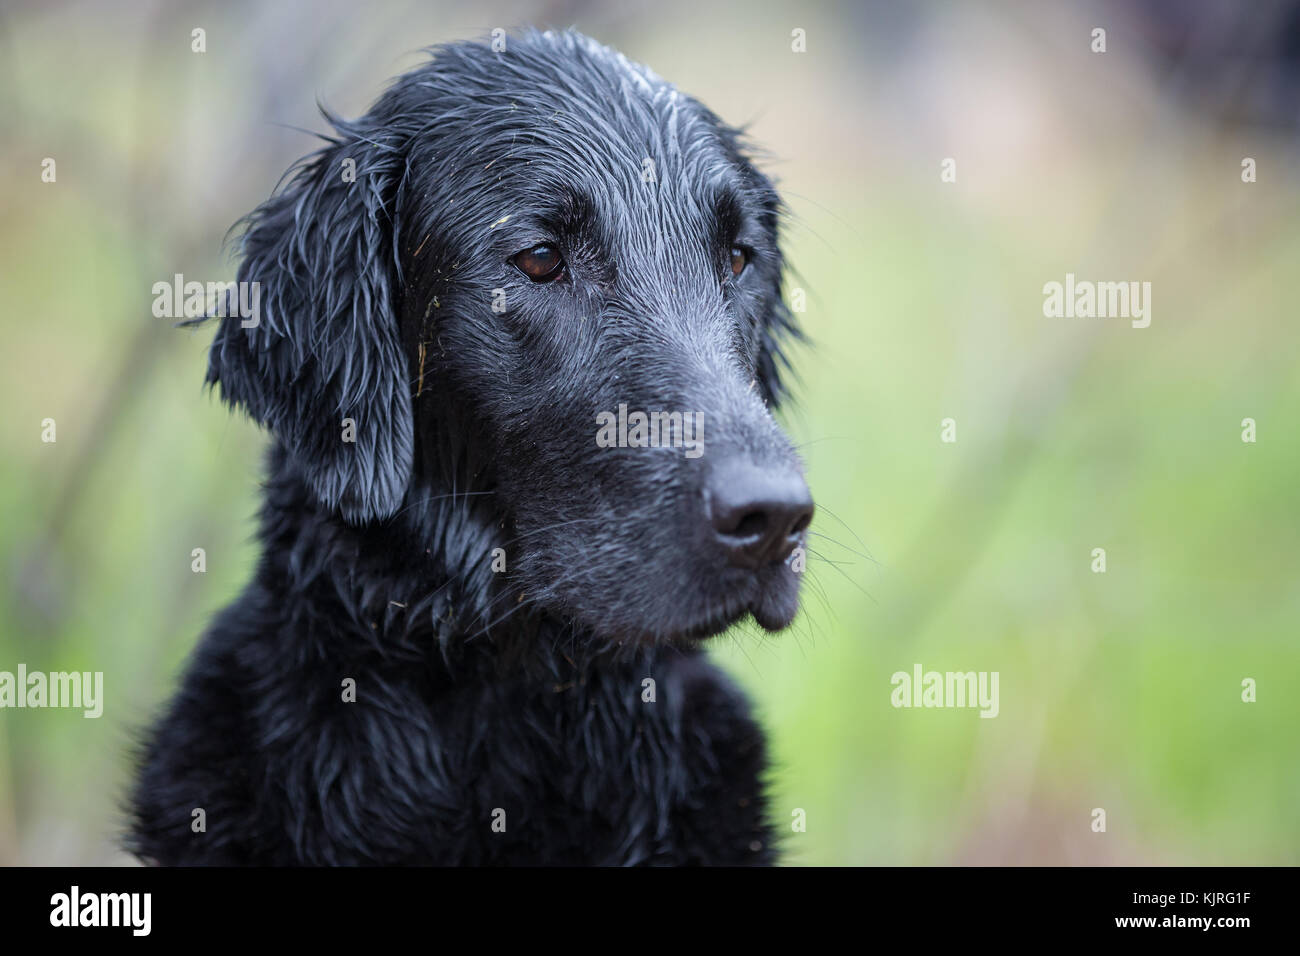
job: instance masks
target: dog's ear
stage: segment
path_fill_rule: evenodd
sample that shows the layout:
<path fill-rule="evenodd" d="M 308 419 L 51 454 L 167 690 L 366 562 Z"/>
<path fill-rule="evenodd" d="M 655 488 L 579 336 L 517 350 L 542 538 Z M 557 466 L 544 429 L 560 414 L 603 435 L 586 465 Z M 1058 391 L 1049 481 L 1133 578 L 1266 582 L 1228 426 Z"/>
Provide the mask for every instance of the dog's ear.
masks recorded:
<path fill-rule="evenodd" d="M 347 123 L 327 116 L 340 133 L 327 147 L 299 161 L 273 197 L 245 218 L 238 281 L 249 284 L 256 318 L 233 316 L 222 319 L 210 352 L 208 381 L 217 385 L 225 401 L 246 411 L 276 434 L 322 503 L 355 523 L 386 518 L 399 508 L 410 478 L 414 443 L 412 404 L 394 300 L 400 283 L 395 203 L 406 160 L 406 145 L 379 124 Z"/>
<path fill-rule="evenodd" d="M 759 322 L 756 362 L 757 378 L 764 401 L 773 408 L 778 408 L 787 391 L 786 378 L 794 375 L 787 351 L 791 343 L 807 341 L 783 296 L 786 265 L 781 244 L 781 224 L 787 212 L 773 181 L 758 168 L 757 160 L 767 154 L 750 140 L 744 130 L 729 126 L 706 108 L 701 107 L 703 114 L 718 131 L 729 158 L 739 172 L 748 191 L 755 197 L 759 210 L 759 224 L 768 237 L 775 258 L 764 268 L 764 306 Z"/>
<path fill-rule="evenodd" d="M 787 391 L 785 377 L 794 373 L 786 350 L 792 342 L 804 342 L 805 338 L 783 296 L 786 265 L 780 246 L 780 223 L 784 213 L 784 208 L 775 189 L 767 179 L 758 174 L 764 184 L 763 228 L 768 231 L 776 254 L 776 260 L 767 277 L 769 284 L 765 312 L 760 321 L 760 339 L 757 360 L 758 379 L 765 401 L 774 408 L 779 406 Z"/>

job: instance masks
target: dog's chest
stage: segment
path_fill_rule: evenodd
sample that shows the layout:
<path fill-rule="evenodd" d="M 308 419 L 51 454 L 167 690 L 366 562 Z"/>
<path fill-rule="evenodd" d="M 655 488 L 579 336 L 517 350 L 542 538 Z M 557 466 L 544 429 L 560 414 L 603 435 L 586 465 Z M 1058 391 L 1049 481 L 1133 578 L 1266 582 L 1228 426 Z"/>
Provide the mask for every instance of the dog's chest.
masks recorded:
<path fill-rule="evenodd" d="M 410 848 L 411 862 L 528 864 L 765 862 L 772 854 L 759 779 L 764 762 L 762 738 L 740 694 L 700 655 L 677 655 L 643 663 L 592 668 L 569 679 L 470 682 L 419 693 L 420 699 L 379 699 L 356 713 L 369 712 L 370 748 L 348 747 L 357 777 L 350 790 L 365 792 L 380 843 Z M 375 754 L 372 766 L 356 766 L 359 753 Z M 400 697 L 413 693 L 411 687 L 387 683 Z"/>

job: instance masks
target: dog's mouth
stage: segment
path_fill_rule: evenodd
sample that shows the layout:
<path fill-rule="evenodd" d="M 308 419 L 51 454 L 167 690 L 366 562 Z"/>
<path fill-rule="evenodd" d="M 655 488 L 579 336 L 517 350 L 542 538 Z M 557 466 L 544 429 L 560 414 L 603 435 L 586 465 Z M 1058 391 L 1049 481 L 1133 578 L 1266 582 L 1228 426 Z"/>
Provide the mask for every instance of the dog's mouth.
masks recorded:
<path fill-rule="evenodd" d="M 689 644 L 706 641 L 722 634 L 749 617 L 765 631 L 776 633 L 791 625 L 799 610 L 800 574 L 786 564 L 769 568 L 755 575 L 747 575 L 744 581 L 724 580 L 718 583 L 726 595 L 708 603 L 686 625 L 667 632 L 633 628 L 615 638 L 617 644 Z"/>
<path fill-rule="evenodd" d="M 789 579 L 756 588 L 751 598 L 740 609 L 721 616 L 714 622 L 715 628 L 704 627 L 703 637 L 713 636 L 725 630 L 749 614 L 760 627 L 769 632 L 777 632 L 785 629 L 792 623 L 799 609 L 799 583 L 793 572 L 784 567 L 780 572 Z"/>
<path fill-rule="evenodd" d="M 797 600 L 789 603 L 794 606 L 788 610 L 785 602 L 771 601 L 767 595 L 763 595 L 750 606 L 729 612 L 722 612 L 705 619 L 674 639 L 682 641 L 702 641 L 722 634 L 749 615 L 766 631 L 775 632 L 783 630 L 790 625 L 797 611 Z"/>

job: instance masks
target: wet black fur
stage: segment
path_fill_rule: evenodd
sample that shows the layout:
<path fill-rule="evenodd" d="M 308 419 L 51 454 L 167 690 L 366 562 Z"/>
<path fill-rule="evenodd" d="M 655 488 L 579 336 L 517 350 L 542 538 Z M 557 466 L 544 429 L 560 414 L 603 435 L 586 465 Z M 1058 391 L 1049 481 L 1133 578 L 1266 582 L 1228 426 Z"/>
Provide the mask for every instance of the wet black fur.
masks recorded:
<path fill-rule="evenodd" d="M 273 434 L 261 521 L 262 558 L 245 592 L 214 621 L 189 663 L 180 689 L 146 740 L 131 801 L 130 850 L 161 864 L 737 864 L 773 862 L 776 848 L 763 791 L 765 743 L 742 695 L 706 658 L 698 642 L 749 613 L 772 630 L 787 625 L 797 606 L 798 577 L 785 565 L 756 572 L 720 567 L 697 526 L 701 479 L 716 460 L 739 454 L 761 464 L 796 460 L 769 412 L 780 396 L 781 342 L 795 332 L 782 300 L 777 193 L 746 157 L 737 132 L 645 69 L 576 33 L 528 33 L 494 53 L 487 44 L 449 44 L 396 82 L 362 119 L 344 122 L 245 223 L 238 279 L 262 283 L 259 326 L 219 319 L 207 379 Z M 690 461 L 679 450 L 596 448 L 594 414 L 619 406 L 703 411 L 707 454 Z M 509 260 L 539 241 L 559 245 L 569 266 L 561 282 L 533 284 Z M 732 280 L 725 257 L 736 242 L 751 250 L 748 272 Z M 493 573 L 493 548 L 505 549 L 507 572 Z M 355 420 L 355 443 L 340 440 L 346 418 Z M 342 700 L 345 679 L 356 680 L 356 702 Z"/>

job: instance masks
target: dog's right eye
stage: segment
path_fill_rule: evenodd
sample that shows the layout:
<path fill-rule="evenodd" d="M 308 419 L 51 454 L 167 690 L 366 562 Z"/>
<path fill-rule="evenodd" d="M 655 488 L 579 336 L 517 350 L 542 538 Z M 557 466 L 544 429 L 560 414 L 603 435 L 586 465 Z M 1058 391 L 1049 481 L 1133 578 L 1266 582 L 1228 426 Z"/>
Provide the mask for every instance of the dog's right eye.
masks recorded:
<path fill-rule="evenodd" d="M 516 254 L 512 261 L 525 275 L 535 282 L 550 282 L 560 277 L 564 268 L 564 262 L 557 249 L 546 245 L 539 245 Z"/>

